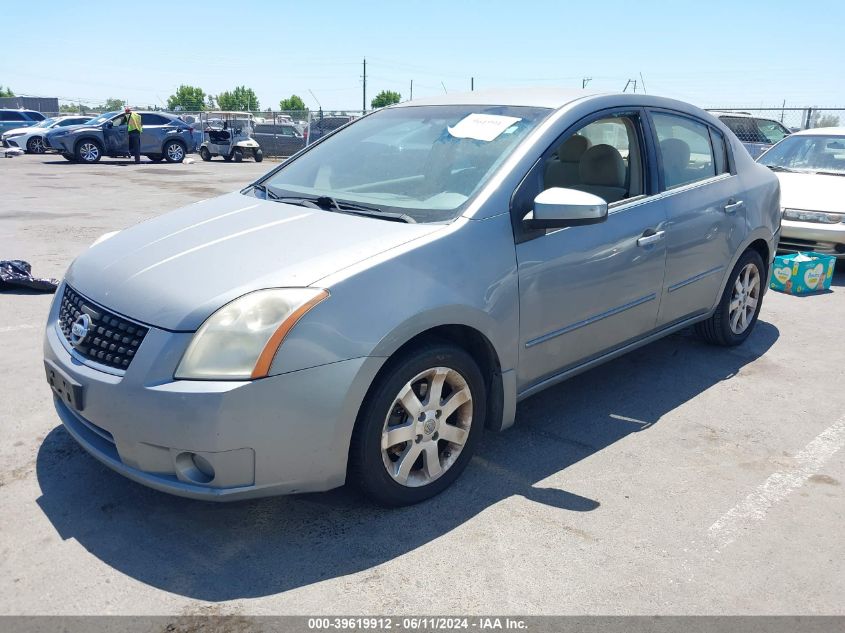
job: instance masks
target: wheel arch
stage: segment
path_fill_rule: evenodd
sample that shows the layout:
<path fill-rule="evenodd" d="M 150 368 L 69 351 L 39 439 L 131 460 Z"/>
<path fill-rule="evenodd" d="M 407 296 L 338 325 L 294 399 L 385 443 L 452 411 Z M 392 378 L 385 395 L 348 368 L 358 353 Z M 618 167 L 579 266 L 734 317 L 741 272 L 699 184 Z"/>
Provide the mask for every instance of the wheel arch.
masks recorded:
<path fill-rule="evenodd" d="M 772 262 L 777 245 L 776 241 L 777 237 L 768 232 L 762 227 L 749 234 L 734 254 L 724 273 L 723 279 L 710 312 L 716 309 L 735 266 L 742 255 L 749 250 L 755 250 L 760 254 L 766 269 L 764 273 L 765 281 L 763 289 L 764 293 L 768 290 L 769 275 L 772 267 Z"/>
<path fill-rule="evenodd" d="M 162 142 L 160 147 L 161 151 L 160 153 L 163 155 L 165 154 L 165 149 L 170 142 L 175 142 L 181 145 L 187 156 L 188 151 L 187 144 L 180 138 L 165 138 Z"/>
<path fill-rule="evenodd" d="M 94 141 L 100 148 L 102 153 L 105 153 L 105 145 L 104 140 L 99 138 L 95 135 L 89 134 L 85 134 L 74 140 L 73 145 L 73 151 L 76 152 L 80 144 L 85 141 Z"/>

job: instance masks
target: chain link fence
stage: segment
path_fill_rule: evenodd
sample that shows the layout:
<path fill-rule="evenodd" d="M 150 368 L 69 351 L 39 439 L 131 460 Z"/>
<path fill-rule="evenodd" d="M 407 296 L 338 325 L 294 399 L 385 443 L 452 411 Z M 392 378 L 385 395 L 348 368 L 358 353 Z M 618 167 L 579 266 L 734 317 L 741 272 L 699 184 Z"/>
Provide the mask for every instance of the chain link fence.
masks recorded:
<path fill-rule="evenodd" d="M 707 108 L 713 115 L 735 115 L 735 118 L 746 118 L 750 117 L 765 121 L 774 121 L 780 123 L 791 132 L 820 127 L 828 127 L 845 126 L 845 108 L 835 108 L 805 107 L 801 108 L 789 107 L 774 107 L 770 108 Z"/>

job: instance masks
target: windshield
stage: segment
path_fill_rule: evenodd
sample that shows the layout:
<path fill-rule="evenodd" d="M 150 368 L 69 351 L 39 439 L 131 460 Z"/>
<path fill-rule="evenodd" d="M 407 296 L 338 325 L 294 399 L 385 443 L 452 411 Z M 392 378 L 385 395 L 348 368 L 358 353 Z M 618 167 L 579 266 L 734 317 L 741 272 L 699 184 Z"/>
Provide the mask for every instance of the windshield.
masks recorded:
<path fill-rule="evenodd" d="M 382 110 L 349 125 L 294 160 L 284 165 L 262 182 L 277 197 L 330 197 L 339 201 L 362 204 L 376 211 L 405 214 L 417 222 L 442 222 L 454 218 L 525 136 L 552 111 L 545 108 L 453 105 L 405 107 Z"/>
<path fill-rule="evenodd" d="M 750 143 L 775 144 L 790 134 L 789 130 L 785 128 L 782 124 L 774 120 L 762 119 L 751 117 L 731 117 L 721 116 L 721 121 L 738 137 L 741 142 Z"/>
<path fill-rule="evenodd" d="M 57 122 L 57 118 L 47 118 L 32 126 L 34 128 L 46 128 L 50 127 Z"/>
<path fill-rule="evenodd" d="M 774 168 L 779 167 L 797 171 L 812 172 L 822 171 L 845 175 L 845 135 L 805 135 L 801 134 L 789 137 L 770 149 L 757 160 L 762 164 Z"/>

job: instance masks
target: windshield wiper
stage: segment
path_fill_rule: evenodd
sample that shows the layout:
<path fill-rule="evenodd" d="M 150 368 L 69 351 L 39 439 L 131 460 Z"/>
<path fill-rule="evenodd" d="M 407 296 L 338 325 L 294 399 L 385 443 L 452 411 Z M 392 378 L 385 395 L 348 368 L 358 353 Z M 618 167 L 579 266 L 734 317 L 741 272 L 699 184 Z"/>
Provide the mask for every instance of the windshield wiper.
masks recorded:
<path fill-rule="evenodd" d="M 397 221 L 409 223 L 417 223 L 412 217 L 407 214 L 383 211 L 377 208 L 338 200 L 329 196 L 310 197 L 300 196 L 286 196 L 282 197 L 276 196 L 274 199 L 313 208 L 318 208 L 327 211 L 352 214 L 383 219 L 389 221 Z"/>
<path fill-rule="evenodd" d="M 766 165 L 770 170 L 778 172 L 799 173 L 797 172 L 799 171 L 789 168 L 778 165 Z"/>
<path fill-rule="evenodd" d="M 829 175 L 836 176 L 845 176 L 845 172 L 827 171 L 816 171 L 815 174 Z"/>

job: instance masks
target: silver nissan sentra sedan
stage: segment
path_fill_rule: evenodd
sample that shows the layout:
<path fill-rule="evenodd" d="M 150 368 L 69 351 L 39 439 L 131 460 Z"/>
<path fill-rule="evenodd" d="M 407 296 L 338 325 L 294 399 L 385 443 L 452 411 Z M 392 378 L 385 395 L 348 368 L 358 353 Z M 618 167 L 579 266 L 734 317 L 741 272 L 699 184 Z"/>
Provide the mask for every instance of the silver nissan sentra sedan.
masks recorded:
<path fill-rule="evenodd" d="M 219 501 L 327 489 L 353 481 L 379 504 L 413 504 L 445 490 L 465 469 L 483 431 L 500 431 L 513 425 L 518 401 L 587 369 L 691 324 L 713 345 L 736 346 L 749 337 L 759 313 L 780 229 L 779 185 L 774 173 L 754 162 L 734 135 L 712 115 L 685 103 L 646 95 L 522 90 L 458 95 L 401 104 L 364 116 L 302 151 L 242 191 L 199 202 L 100 239 L 72 263 L 52 305 L 46 330 L 45 367 L 59 416 L 70 434 L 98 460 L 137 482 L 178 495 Z"/>

